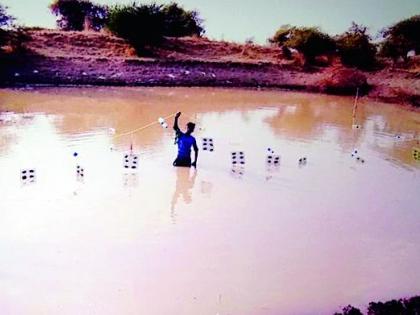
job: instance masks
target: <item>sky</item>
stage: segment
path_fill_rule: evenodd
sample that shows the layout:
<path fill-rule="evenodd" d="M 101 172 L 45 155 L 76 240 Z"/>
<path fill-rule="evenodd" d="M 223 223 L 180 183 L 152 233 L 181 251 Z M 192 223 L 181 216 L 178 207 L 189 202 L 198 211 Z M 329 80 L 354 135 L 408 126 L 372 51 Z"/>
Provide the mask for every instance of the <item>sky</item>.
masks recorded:
<path fill-rule="evenodd" d="M 243 42 L 248 39 L 252 39 L 258 43 L 265 43 L 267 38 L 271 37 L 280 26 L 286 24 L 301 26 L 317 26 L 331 35 L 342 33 L 350 26 L 352 21 L 368 26 L 371 34 L 375 34 L 384 27 L 388 26 L 400 20 L 420 13 L 420 0 L 177 0 L 185 9 L 198 11 L 203 19 L 206 31 L 206 36 L 212 39 L 219 39 L 238 42 Z M 1 4 L 9 7 L 9 13 L 17 17 L 19 24 L 55 28 L 55 19 L 47 7 L 53 0 L 0 0 Z M 132 3 L 134 0 L 96 0 L 95 3 L 104 4 L 115 4 Z M 170 1 L 158 0 L 157 3 L 169 3 Z M 139 1 L 139 3 L 150 3 L 150 1 Z"/>

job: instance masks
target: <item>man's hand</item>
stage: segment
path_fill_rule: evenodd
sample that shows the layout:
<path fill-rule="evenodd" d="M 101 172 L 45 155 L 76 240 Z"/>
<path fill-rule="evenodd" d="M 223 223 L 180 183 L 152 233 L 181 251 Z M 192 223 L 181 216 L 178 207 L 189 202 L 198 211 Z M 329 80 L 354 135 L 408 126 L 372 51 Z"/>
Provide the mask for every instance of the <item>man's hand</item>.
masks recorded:
<path fill-rule="evenodd" d="M 178 124 L 178 120 L 181 114 L 181 112 L 177 112 L 175 116 L 173 129 L 178 133 L 179 131 L 180 133 L 180 130 Z"/>
<path fill-rule="evenodd" d="M 196 161 L 192 163 L 191 166 L 193 166 L 195 168 L 198 166 L 196 164 L 198 163 Z"/>

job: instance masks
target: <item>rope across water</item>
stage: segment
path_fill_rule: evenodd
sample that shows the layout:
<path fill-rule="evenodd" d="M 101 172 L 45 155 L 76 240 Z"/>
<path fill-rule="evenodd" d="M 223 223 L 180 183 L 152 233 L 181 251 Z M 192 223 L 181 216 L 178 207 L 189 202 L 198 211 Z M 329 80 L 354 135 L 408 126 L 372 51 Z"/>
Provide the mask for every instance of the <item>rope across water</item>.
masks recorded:
<path fill-rule="evenodd" d="M 130 135 L 143 130 L 156 124 L 157 124 L 161 123 L 159 121 L 155 121 L 141 127 L 137 128 L 133 130 L 118 134 L 114 135 L 114 138 L 117 138 L 125 136 Z M 164 120 L 168 119 L 176 115 L 176 113 L 174 113 L 165 117 L 163 117 Z"/>

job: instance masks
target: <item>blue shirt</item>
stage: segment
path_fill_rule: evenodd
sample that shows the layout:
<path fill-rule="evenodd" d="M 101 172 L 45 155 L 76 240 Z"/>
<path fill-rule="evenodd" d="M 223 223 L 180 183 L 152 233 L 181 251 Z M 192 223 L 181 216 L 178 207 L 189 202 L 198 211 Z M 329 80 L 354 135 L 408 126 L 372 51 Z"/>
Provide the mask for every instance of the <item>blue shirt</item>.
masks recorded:
<path fill-rule="evenodd" d="M 190 135 L 185 134 L 181 132 L 178 132 L 178 158 L 186 158 L 190 159 L 191 157 L 191 148 L 192 146 L 196 146 L 196 141 L 194 137 Z"/>

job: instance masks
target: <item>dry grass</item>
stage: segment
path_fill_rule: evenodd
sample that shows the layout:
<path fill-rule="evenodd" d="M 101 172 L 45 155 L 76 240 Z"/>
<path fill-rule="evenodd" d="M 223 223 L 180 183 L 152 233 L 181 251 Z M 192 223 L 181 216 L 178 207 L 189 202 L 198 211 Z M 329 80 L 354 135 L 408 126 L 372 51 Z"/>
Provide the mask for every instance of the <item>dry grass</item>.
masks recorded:
<path fill-rule="evenodd" d="M 133 48 L 122 39 L 108 34 L 95 32 L 76 32 L 72 31 L 66 32 L 54 30 L 35 30 L 29 32 L 31 39 L 26 45 L 30 50 L 37 54 L 48 57 L 81 57 L 114 58 L 126 58 L 135 56 L 135 52 Z"/>
<path fill-rule="evenodd" d="M 227 62 L 256 63 L 263 63 L 284 64 L 289 63 L 282 56 L 281 50 L 277 47 L 262 46 L 253 44 L 240 44 L 221 41 L 214 41 L 206 38 L 188 37 L 183 38 L 167 38 L 160 47 L 153 49 L 152 54 L 155 59 L 184 60 L 212 61 Z M 49 30 L 44 29 L 30 31 L 31 40 L 26 45 L 30 50 L 37 54 L 48 57 L 83 57 L 106 58 L 130 58 L 137 57 L 135 51 L 126 41 L 105 32 L 66 32 L 55 30 Z"/>
<path fill-rule="evenodd" d="M 204 38 L 189 37 L 183 38 L 173 38 L 169 39 L 159 48 L 155 52 L 159 58 L 168 58 L 178 60 L 193 60 L 208 61 L 231 62 L 254 63 L 272 63 L 277 64 L 283 61 L 281 50 L 276 47 L 272 47 L 249 44 L 240 44 L 222 41 L 215 41 Z"/>

